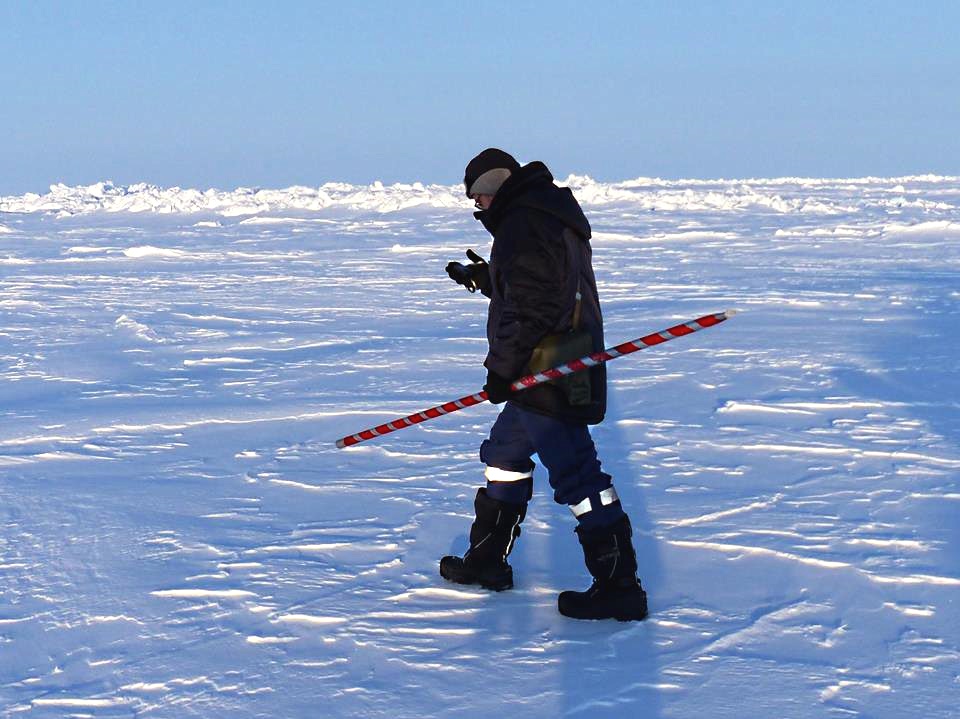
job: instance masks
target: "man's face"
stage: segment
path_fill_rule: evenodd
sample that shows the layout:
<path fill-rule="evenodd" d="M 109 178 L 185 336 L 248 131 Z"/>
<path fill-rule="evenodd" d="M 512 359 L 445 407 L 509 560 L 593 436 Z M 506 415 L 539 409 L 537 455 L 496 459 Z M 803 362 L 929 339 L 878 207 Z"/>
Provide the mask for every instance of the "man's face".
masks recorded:
<path fill-rule="evenodd" d="M 495 195 L 481 194 L 475 194 L 470 197 L 475 201 L 475 207 L 480 210 L 486 211 L 492 203 Z"/>

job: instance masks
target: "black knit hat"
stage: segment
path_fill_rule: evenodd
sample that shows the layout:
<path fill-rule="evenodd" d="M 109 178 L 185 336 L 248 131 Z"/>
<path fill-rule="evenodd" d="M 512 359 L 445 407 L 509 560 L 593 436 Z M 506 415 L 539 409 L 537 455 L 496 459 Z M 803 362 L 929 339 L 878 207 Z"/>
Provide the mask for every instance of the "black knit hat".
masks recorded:
<path fill-rule="evenodd" d="M 509 154 L 499 149 L 493 148 L 488 148 L 472 159 L 466 167 L 464 180 L 465 190 L 468 197 L 474 194 L 495 194 L 500 185 L 512 173 L 520 169 L 520 164 Z M 477 188 L 473 187 L 482 179 Z M 480 192 L 492 189 L 493 191 Z"/>

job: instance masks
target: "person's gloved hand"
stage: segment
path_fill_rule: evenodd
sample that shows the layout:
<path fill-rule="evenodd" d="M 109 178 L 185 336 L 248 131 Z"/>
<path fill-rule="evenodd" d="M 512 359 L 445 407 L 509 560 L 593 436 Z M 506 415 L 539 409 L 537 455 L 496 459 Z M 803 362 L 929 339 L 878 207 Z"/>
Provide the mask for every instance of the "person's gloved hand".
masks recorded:
<path fill-rule="evenodd" d="M 459 284 L 464 286 L 471 292 L 476 292 L 476 286 L 472 276 L 471 269 L 461 263 L 452 261 L 447 264 L 445 269 L 450 278 Z"/>
<path fill-rule="evenodd" d="M 479 289 L 486 294 L 485 289 L 489 283 L 489 269 L 486 261 L 471 249 L 466 251 L 466 255 L 471 261 L 471 265 L 464 265 L 458 262 L 449 262 L 445 269 L 450 278 L 468 289 L 472 293 Z"/>
<path fill-rule="evenodd" d="M 504 378 L 492 371 L 488 370 L 487 375 L 486 383 L 483 388 L 487 393 L 488 400 L 493 404 L 499 404 L 508 400 L 512 394 L 511 385 L 513 382 Z"/>

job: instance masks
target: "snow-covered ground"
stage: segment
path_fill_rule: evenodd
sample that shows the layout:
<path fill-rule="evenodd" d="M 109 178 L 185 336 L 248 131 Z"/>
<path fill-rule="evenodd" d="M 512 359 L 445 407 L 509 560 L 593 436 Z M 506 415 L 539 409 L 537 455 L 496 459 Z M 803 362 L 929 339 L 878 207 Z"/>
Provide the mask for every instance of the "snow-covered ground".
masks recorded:
<path fill-rule="evenodd" d="M 498 713 L 513 717 L 954 717 L 960 688 L 960 177 L 599 183 L 578 175 L 568 178 L 595 228 L 594 255 L 610 345 L 728 307 L 742 311 L 726 324 L 610 364 L 610 413 L 593 435 L 634 523 L 641 570 L 653 613 L 645 623 L 577 622 L 556 614 L 556 593 L 588 584 L 569 511 L 552 503 L 543 471 L 513 562 L 518 586 L 499 595 L 447 584 L 436 573 L 440 555 L 465 548 L 474 490 L 483 477 L 476 451 L 497 410 L 486 404 L 346 450 L 334 448 L 340 436 L 480 389 L 485 301 L 448 281 L 442 267 L 472 246 L 485 255 L 490 243 L 458 187 L 412 184 L 218 192 L 101 184 L 0 200 L 0 713 L 13 717 L 488 717 Z"/>

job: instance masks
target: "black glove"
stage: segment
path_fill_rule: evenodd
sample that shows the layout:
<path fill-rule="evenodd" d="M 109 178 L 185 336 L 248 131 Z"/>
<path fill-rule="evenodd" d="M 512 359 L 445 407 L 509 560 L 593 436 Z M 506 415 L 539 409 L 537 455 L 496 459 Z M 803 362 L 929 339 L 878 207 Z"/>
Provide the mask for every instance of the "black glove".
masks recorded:
<path fill-rule="evenodd" d="M 511 389 L 512 381 L 506 379 L 488 369 L 486 383 L 483 388 L 487 393 L 488 400 L 493 404 L 499 404 L 508 400 L 513 393 Z"/>
<path fill-rule="evenodd" d="M 471 265 L 464 265 L 458 262 L 449 262 L 445 269 L 451 279 L 467 288 L 472 293 L 479 289 L 483 292 L 489 284 L 489 269 L 486 261 L 478 255 L 471 248 L 465 252 L 471 261 Z"/>

